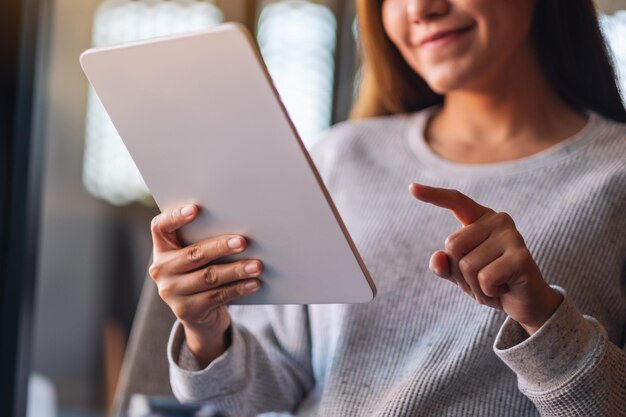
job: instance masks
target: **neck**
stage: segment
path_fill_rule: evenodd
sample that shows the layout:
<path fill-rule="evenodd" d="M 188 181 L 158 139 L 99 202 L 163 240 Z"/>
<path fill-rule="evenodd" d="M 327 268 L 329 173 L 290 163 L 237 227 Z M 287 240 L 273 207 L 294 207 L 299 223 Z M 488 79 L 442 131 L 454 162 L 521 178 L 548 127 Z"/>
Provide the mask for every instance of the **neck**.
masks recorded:
<path fill-rule="evenodd" d="M 523 51 L 504 69 L 495 74 L 486 73 L 482 80 L 467 88 L 452 91 L 446 94 L 443 108 L 432 124 L 432 135 L 443 140 L 453 140 L 469 143 L 496 143 L 536 140 L 549 140 L 556 141 L 572 135 L 584 125 L 585 118 L 565 104 L 553 89 L 544 76 L 534 52 L 529 48 Z"/>

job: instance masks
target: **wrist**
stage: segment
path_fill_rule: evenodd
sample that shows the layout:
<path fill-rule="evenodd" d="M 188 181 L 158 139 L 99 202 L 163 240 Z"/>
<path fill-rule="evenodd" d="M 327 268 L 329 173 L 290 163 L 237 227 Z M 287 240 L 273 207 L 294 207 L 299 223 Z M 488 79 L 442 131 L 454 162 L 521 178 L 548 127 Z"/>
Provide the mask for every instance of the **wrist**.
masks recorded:
<path fill-rule="evenodd" d="M 191 326 L 183 325 L 185 336 L 185 342 L 191 352 L 198 361 L 201 367 L 204 368 L 226 351 L 230 344 L 230 327 L 223 331 L 213 332 L 206 329 L 197 329 Z"/>
<path fill-rule="evenodd" d="M 523 329 L 531 336 L 541 328 L 550 318 L 558 308 L 563 301 L 563 297 L 560 293 L 549 286 L 550 285 L 545 284 L 544 294 L 538 298 L 540 301 L 537 307 L 537 313 L 530 322 L 518 322 Z"/>

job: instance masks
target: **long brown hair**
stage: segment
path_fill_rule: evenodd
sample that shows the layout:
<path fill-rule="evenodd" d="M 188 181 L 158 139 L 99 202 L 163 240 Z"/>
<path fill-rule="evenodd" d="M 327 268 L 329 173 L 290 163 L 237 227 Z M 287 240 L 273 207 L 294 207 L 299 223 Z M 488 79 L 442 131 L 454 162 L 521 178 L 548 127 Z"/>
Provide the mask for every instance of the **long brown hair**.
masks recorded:
<path fill-rule="evenodd" d="M 615 74 L 605 41 L 600 29 L 593 0 L 537 0 L 532 25 L 532 36 L 536 46 L 540 62 L 548 80 L 563 100 L 577 110 L 591 110 L 617 121 L 626 122 L 626 111 L 620 97 Z M 443 96 L 434 93 L 425 82 L 407 63 L 385 32 L 382 21 L 382 0 L 356 0 L 362 65 L 361 69 L 359 90 L 350 115 L 350 119 L 356 119 L 417 111 L 443 101 Z"/>

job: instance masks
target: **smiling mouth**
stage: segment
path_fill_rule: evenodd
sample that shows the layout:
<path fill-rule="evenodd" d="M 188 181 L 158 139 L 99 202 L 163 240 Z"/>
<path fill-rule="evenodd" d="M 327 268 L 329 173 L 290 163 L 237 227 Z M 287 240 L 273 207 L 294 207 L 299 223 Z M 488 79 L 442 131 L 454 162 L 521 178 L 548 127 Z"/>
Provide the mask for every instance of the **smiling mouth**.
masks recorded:
<path fill-rule="evenodd" d="M 468 26 L 460 29 L 455 30 L 438 32 L 428 36 L 424 39 L 419 42 L 419 46 L 434 47 L 443 45 L 453 41 L 461 37 L 465 34 L 472 30 L 475 26 L 475 23 Z"/>

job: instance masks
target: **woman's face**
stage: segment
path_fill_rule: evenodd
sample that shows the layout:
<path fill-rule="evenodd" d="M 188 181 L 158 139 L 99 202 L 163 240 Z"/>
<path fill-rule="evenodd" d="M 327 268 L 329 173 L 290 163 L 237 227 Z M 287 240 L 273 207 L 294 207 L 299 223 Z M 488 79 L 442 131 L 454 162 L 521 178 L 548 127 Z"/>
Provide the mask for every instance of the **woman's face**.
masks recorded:
<path fill-rule="evenodd" d="M 530 31 L 535 1 L 531 0 L 383 0 L 382 9 L 383 24 L 387 34 L 407 62 L 429 85 L 435 92 L 443 94 L 456 89 L 482 89 L 488 87 L 494 79 L 519 63 L 519 58 L 525 56 L 531 49 Z"/>

